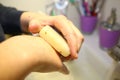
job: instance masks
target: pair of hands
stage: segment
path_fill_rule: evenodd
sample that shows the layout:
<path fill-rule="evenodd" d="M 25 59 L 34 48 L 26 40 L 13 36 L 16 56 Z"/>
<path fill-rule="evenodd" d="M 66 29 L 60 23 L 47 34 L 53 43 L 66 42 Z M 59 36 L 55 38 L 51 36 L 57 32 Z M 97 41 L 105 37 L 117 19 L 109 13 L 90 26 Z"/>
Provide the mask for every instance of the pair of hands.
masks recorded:
<path fill-rule="evenodd" d="M 29 22 L 28 25 L 30 27 L 27 28 L 29 32 L 36 33 L 38 33 L 45 25 L 49 25 L 55 28 L 56 29 L 63 35 L 67 42 L 70 48 L 71 55 L 69 57 L 65 58 L 63 56 L 61 59 L 58 52 L 58 55 L 57 55 L 59 59 L 66 60 L 76 59 L 78 56 L 78 52 L 80 48 L 83 41 L 83 37 L 79 30 L 75 27 L 77 26 L 72 25 L 74 24 L 64 16 L 60 15 L 61 16 L 49 16 L 45 14 L 41 13 L 30 13 L 28 12 L 27 14 L 27 12 L 23 14 L 21 18 L 21 23 L 22 21 L 25 22 Z M 46 47 L 49 53 L 52 54 L 47 47 L 47 44 Z M 28 27 L 24 25 L 23 28 Z M 52 59 L 56 58 L 54 57 L 52 57 Z M 57 60 L 56 63 L 58 63 Z M 56 51 L 55 53 L 57 54 Z M 23 22 L 22 24 L 24 24 Z M 54 60 L 52 60 L 54 61 L 56 60 Z"/>
<path fill-rule="evenodd" d="M 8 59 L 6 60 L 5 60 L 3 65 L 2 70 L 0 71 L 0 75 L 2 73 L 5 73 L 5 75 L 3 75 L 3 79 L 6 77 L 12 80 L 19 80 L 24 79 L 26 75 L 33 71 L 44 72 L 58 71 L 63 73 L 68 74 L 69 73 L 62 61 L 68 59 L 66 60 L 76 59 L 78 56 L 78 52 L 80 48 L 83 41 L 83 37 L 82 35 L 77 28 L 73 25 L 71 21 L 69 21 L 66 17 L 62 16 L 49 16 L 41 13 L 25 12 L 21 15 L 21 22 L 22 30 L 34 33 L 38 33 L 45 25 L 50 25 L 57 29 L 59 31 L 60 31 L 66 40 L 70 48 L 71 55 L 70 56 L 66 58 L 62 57 L 45 41 L 42 38 L 38 37 L 24 35 L 20 36 L 16 36 L 9 39 L 1 43 L 0 47 L 1 51 L 0 52 L 2 56 L 1 55 L 1 59 Z M 12 70 L 10 69 L 7 68 L 12 66 Z M 9 65 L 7 64 L 8 62 L 9 64 Z M 4 67 L 4 66 L 8 66 L 6 67 Z M 2 79 L 1 76 L 0 79 Z M 6 50 L 7 48 L 7 52 Z"/>
<path fill-rule="evenodd" d="M 27 12 L 23 14 L 21 18 L 21 23 L 23 30 L 28 30 L 28 32 L 37 33 L 41 30 L 44 26 L 49 25 L 55 28 L 56 29 L 63 35 L 67 42 L 70 48 L 71 56 L 70 55 L 69 59 L 74 59 L 78 57 L 78 55 L 77 54 L 80 48 L 83 41 L 83 37 L 79 30 L 78 30 L 76 26 L 72 25 L 74 24 L 64 16 L 60 15 L 61 16 L 49 16 L 42 13 L 32 13 L 28 12 L 27 14 Z"/>

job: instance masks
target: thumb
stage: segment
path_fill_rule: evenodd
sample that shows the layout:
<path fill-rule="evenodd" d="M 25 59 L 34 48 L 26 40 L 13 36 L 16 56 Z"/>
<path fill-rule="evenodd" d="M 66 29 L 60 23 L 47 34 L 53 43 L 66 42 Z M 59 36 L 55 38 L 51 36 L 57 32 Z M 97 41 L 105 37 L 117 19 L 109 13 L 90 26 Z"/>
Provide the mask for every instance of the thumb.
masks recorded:
<path fill-rule="evenodd" d="M 41 26 L 38 20 L 31 20 L 29 23 L 29 31 L 32 33 L 38 33 L 40 30 Z"/>

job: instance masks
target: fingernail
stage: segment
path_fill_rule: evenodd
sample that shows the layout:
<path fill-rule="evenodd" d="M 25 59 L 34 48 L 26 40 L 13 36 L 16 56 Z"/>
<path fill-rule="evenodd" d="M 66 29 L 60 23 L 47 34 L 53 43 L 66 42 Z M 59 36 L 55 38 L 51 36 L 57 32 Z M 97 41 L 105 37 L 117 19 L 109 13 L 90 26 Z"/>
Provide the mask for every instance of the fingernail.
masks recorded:
<path fill-rule="evenodd" d="M 65 65 L 63 63 L 63 66 L 60 70 L 61 73 L 65 74 L 69 74 L 69 71 Z"/>

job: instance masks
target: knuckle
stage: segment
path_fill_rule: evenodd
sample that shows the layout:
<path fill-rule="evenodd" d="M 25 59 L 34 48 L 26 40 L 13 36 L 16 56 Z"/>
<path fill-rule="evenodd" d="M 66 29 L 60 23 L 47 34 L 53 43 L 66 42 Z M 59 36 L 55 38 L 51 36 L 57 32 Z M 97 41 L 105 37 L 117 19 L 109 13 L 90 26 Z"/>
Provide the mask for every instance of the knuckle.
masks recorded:
<path fill-rule="evenodd" d="M 58 18 L 59 19 L 68 19 L 63 15 L 59 15 Z"/>
<path fill-rule="evenodd" d="M 78 37 L 81 39 L 79 40 L 83 42 L 84 41 L 84 37 L 82 36 Z"/>

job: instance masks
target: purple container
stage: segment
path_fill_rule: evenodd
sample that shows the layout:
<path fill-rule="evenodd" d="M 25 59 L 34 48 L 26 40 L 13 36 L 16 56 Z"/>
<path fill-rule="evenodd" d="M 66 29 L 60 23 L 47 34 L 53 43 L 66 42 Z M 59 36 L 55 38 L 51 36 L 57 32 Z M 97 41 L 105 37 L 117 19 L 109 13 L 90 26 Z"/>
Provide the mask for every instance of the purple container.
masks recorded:
<path fill-rule="evenodd" d="M 103 48 L 110 49 L 114 47 L 118 42 L 120 37 L 120 29 L 113 29 L 107 28 L 103 26 L 101 28 L 100 26 L 99 33 L 99 38 L 100 46 Z M 120 26 L 119 25 L 119 27 L 120 27 Z"/>
<path fill-rule="evenodd" d="M 95 30 L 97 21 L 97 16 L 82 16 L 80 17 L 81 23 L 81 28 L 82 32 L 87 33 L 91 33 Z"/>

